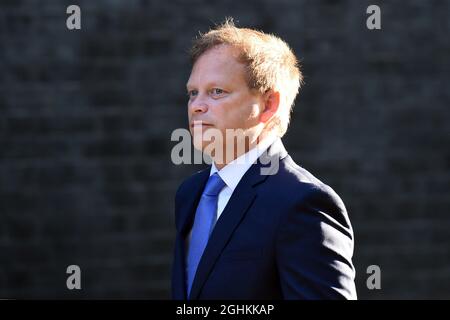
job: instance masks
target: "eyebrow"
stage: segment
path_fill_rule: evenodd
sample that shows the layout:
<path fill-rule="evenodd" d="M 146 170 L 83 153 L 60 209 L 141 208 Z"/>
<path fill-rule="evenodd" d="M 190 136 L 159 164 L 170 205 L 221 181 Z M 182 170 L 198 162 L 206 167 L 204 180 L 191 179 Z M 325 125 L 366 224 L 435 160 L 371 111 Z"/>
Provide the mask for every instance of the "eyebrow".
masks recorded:
<path fill-rule="evenodd" d="M 223 87 L 225 86 L 218 84 L 220 83 L 214 82 L 210 82 L 206 84 L 206 87 Z M 189 90 L 194 88 L 196 87 L 192 85 L 188 83 L 187 85 L 186 83 L 186 88 L 189 92 Z"/>

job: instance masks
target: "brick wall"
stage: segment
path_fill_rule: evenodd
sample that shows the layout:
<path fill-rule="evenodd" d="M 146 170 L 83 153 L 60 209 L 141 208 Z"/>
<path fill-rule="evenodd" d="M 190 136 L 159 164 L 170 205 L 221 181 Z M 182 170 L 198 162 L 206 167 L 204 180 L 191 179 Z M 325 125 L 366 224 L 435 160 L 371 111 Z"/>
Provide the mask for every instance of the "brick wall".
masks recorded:
<path fill-rule="evenodd" d="M 1 0 L 0 8 L 0 298 L 169 298 L 173 237 L 173 197 L 178 184 L 200 166 L 175 166 L 170 162 L 171 131 L 186 126 L 185 82 L 190 70 L 186 54 L 191 38 L 228 15 L 233 16 L 239 25 L 254 27 L 279 35 L 287 41 L 302 60 L 306 83 L 297 101 L 289 131 L 283 140 L 294 159 L 333 187 L 344 198 L 355 229 L 356 247 L 354 259 L 357 269 L 357 285 L 360 298 L 450 298 L 450 172 L 449 86 L 450 62 L 450 10 L 448 1 L 410 1 L 400 4 L 378 2 L 382 11 L 382 31 L 369 31 L 365 26 L 367 1 L 223 1 L 219 3 L 202 0 L 190 1 L 37 1 Z M 82 30 L 69 32 L 66 27 L 66 6 L 78 3 L 82 12 Z M 66 266 L 78 264 L 82 271 L 82 291 L 66 290 Z M 366 267 L 373 264 L 379 265 L 382 272 L 381 290 L 367 290 L 366 285 Z"/>

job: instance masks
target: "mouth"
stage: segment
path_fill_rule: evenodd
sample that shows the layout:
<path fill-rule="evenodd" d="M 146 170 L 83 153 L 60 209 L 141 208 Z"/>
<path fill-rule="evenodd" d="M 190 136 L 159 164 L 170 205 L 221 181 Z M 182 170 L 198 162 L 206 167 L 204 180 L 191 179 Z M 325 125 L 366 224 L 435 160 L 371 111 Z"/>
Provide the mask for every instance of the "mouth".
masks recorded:
<path fill-rule="evenodd" d="M 211 124 L 200 121 L 195 121 L 190 124 L 191 129 L 192 128 L 197 127 L 207 127 L 212 126 Z"/>

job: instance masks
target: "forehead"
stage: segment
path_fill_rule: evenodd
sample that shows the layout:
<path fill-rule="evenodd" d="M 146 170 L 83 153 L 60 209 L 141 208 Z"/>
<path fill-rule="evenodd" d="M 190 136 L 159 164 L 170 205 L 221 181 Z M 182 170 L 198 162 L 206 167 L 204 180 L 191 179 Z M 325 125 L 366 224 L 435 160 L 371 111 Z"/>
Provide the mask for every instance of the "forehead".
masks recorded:
<path fill-rule="evenodd" d="M 200 56 L 193 66 L 190 77 L 186 86 L 194 86 L 203 84 L 209 82 L 239 82 L 240 85 L 245 79 L 244 75 L 245 71 L 245 65 L 237 61 L 239 54 L 238 50 L 229 46 L 221 45 L 208 50 Z"/>

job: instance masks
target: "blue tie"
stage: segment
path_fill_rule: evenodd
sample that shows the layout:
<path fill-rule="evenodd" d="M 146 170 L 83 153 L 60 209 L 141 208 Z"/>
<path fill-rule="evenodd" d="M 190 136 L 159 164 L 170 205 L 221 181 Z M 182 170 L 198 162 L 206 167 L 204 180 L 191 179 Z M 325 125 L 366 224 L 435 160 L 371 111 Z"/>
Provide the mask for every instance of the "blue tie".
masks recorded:
<path fill-rule="evenodd" d="M 225 185 L 225 184 L 217 172 L 212 175 L 209 178 L 200 200 L 196 211 L 195 218 L 191 234 L 191 238 L 189 246 L 189 251 L 187 265 L 187 294 L 189 296 L 198 265 L 205 249 L 216 218 L 218 195 Z"/>

